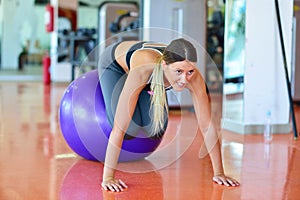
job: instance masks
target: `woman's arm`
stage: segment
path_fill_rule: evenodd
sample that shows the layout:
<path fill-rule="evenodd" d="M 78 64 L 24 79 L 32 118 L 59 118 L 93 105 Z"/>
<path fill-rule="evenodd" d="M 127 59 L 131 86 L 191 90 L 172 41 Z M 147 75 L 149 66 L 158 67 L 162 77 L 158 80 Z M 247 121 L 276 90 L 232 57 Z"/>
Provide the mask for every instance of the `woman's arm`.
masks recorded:
<path fill-rule="evenodd" d="M 130 123 L 139 95 L 141 91 L 145 85 L 143 80 L 141 78 L 140 74 L 140 70 L 131 70 L 128 75 L 126 82 L 120 95 L 118 103 L 114 121 L 114 125 L 110 135 L 106 152 L 105 162 L 104 166 L 102 187 L 106 190 L 117 191 L 122 191 L 123 187 L 127 187 L 123 182 L 119 180 L 115 180 L 115 169 L 116 169 L 119 156 L 124 136 L 125 133 Z"/>
<path fill-rule="evenodd" d="M 194 75 L 189 83 L 188 88 L 190 90 L 193 101 L 194 107 L 195 112 L 199 128 L 203 136 L 205 144 L 212 162 L 214 174 L 213 180 L 219 184 L 223 184 L 227 186 L 236 186 L 240 184 L 237 181 L 226 176 L 224 174 L 223 164 L 222 159 L 220 143 L 219 138 L 214 126 L 212 118 L 210 100 L 208 95 L 206 91 L 206 85 L 204 80 L 200 72 L 196 70 Z"/>
<path fill-rule="evenodd" d="M 120 95 L 117 107 L 114 121 L 114 125 L 110 135 L 106 153 L 103 175 L 102 187 L 106 190 L 117 191 L 121 191 L 125 188 L 127 188 L 126 184 L 123 181 L 115 179 L 115 170 L 117 166 L 119 156 L 123 141 L 124 135 L 131 121 L 137 102 L 139 95 L 141 91 L 145 86 L 154 67 L 157 54 L 152 54 L 146 53 L 149 51 L 136 51 L 132 56 L 131 63 L 131 69 L 128 74 L 125 84 Z"/>

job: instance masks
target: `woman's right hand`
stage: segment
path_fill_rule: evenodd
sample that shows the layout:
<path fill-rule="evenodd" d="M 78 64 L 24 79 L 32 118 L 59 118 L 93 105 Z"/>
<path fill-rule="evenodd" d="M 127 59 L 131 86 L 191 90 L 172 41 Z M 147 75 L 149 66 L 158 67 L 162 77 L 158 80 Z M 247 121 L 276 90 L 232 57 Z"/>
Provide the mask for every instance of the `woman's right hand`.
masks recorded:
<path fill-rule="evenodd" d="M 124 191 L 125 188 L 128 188 L 128 186 L 121 180 L 120 179 L 118 180 L 114 178 L 109 178 L 111 179 L 103 180 L 101 184 L 101 185 L 104 190 L 109 191 L 116 192 L 120 192 Z"/>

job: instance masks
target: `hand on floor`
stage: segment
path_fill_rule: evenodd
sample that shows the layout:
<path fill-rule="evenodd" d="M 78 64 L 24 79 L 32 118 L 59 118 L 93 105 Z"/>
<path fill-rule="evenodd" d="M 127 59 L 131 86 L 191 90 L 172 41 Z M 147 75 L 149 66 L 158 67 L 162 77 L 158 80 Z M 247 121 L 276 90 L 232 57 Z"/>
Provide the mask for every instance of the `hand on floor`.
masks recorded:
<path fill-rule="evenodd" d="M 112 179 L 106 180 L 101 183 L 102 188 L 107 191 L 118 192 L 122 192 L 125 188 L 129 188 L 128 187 L 123 181 L 119 179 L 120 180 L 117 180 L 113 178 Z"/>
<path fill-rule="evenodd" d="M 218 184 L 228 186 L 239 186 L 240 184 L 239 182 L 234 179 L 227 176 L 223 174 L 219 175 L 217 175 L 213 177 L 213 181 L 217 183 Z"/>

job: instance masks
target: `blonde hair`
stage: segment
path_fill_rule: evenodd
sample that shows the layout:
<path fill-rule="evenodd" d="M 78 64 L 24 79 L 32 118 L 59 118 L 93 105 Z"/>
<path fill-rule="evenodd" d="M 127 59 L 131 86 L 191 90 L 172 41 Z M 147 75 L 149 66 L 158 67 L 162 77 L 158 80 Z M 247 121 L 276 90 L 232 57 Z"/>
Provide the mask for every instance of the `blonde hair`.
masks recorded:
<path fill-rule="evenodd" d="M 150 88 L 152 92 L 151 104 L 153 112 L 153 116 L 152 131 L 151 135 L 154 136 L 163 134 L 165 124 L 166 120 L 166 114 L 168 114 L 168 107 L 166 95 L 166 91 L 164 85 L 164 74 L 162 66 L 162 60 L 164 60 L 167 65 L 171 64 L 175 62 L 187 60 L 189 61 L 196 62 L 197 60 L 197 53 L 195 47 L 188 41 L 182 38 L 174 40 L 167 46 L 163 52 L 163 54 L 159 60 L 158 59 L 157 65 L 154 69 L 152 74 L 152 78 Z"/>
<path fill-rule="evenodd" d="M 168 107 L 165 88 L 164 85 L 164 79 L 163 77 L 164 75 L 161 63 L 163 58 L 164 57 L 161 57 L 158 62 L 156 67 L 154 68 L 150 88 L 153 93 L 152 96 L 151 100 L 151 104 L 153 112 L 153 117 L 152 132 L 151 134 L 152 136 L 160 134 L 164 127 L 165 122 L 166 118 L 165 113 L 169 114 L 168 113 Z"/>

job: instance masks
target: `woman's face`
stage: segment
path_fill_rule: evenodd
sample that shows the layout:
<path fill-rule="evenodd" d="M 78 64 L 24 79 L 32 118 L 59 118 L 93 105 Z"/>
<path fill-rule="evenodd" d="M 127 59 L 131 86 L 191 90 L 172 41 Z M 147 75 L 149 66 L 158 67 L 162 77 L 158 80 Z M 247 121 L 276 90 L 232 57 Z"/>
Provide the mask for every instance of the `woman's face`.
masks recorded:
<path fill-rule="evenodd" d="M 164 75 L 165 77 L 173 88 L 173 89 L 177 91 L 181 91 L 185 88 L 187 84 L 191 79 L 195 72 L 196 68 L 196 63 L 185 60 L 184 61 L 180 61 L 167 65 L 163 59 L 162 64 L 164 71 Z"/>

